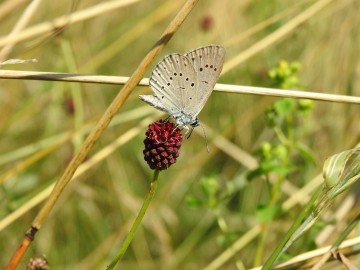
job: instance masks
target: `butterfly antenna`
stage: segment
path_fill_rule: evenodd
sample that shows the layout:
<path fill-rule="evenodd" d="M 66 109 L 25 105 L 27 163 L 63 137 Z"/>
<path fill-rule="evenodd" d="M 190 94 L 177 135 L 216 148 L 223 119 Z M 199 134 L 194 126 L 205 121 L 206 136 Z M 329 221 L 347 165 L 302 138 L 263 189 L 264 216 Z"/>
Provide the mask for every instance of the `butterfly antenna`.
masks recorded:
<path fill-rule="evenodd" d="M 205 130 L 203 126 L 201 124 L 201 126 L 203 133 L 205 139 L 207 152 L 210 153 L 210 148 L 209 147 L 207 138 Z"/>

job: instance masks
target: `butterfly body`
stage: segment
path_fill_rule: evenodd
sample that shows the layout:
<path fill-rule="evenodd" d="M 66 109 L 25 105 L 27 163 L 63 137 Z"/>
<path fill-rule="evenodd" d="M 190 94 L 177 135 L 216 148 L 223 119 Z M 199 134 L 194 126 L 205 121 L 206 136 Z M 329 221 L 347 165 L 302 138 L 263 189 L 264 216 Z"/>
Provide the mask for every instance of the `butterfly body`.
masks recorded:
<path fill-rule="evenodd" d="M 225 48 L 215 45 L 210 45 L 193 50 L 183 55 L 177 53 L 168 55 L 162 60 L 158 64 L 152 72 L 149 83 L 154 95 L 140 95 L 139 98 L 152 106 L 169 114 L 172 118 L 176 120 L 177 124 L 189 131 L 188 125 L 195 127 L 199 125 L 198 114 L 204 106 L 212 91 L 221 72 L 225 55 Z"/>

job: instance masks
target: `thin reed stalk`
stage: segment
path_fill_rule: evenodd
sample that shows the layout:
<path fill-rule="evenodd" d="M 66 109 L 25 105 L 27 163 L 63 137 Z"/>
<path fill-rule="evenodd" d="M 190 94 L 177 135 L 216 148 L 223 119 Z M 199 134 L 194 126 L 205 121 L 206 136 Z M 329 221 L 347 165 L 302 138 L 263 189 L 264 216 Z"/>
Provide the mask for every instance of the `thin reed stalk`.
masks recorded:
<path fill-rule="evenodd" d="M 315 92 L 311 91 L 311 92 L 291 90 L 278 89 L 259 87 L 246 86 L 222 84 L 216 84 L 214 89 L 215 91 L 239 94 L 250 94 L 270 96 L 280 97 L 299 98 L 330 102 L 345 103 L 360 104 L 360 97 L 331 94 Z M 7 79 L 16 79 L 39 80 L 70 82 L 92 83 L 107 84 L 125 84 L 129 81 L 129 77 L 113 76 L 86 75 L 76 74 L 62 73 L 42 72 L 24 71 L 0 70 L 0 78 Z M 144 78 L 138 82 L 138 86 L 149 86 L 149 78 Z"/>

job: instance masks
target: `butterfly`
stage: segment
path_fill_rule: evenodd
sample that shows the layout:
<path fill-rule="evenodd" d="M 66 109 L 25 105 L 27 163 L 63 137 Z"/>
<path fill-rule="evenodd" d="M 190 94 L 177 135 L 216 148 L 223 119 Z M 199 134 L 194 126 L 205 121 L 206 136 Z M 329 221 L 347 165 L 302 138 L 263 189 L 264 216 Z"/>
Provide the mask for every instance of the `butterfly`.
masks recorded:
<path fill-rule="evenodd" d="M 139 98 L 143 101 L 160 110 L 168 113 L 170 117 L 176 120 L 178 126 L 185 128 L 189 133 L 189 125 L 194 128 L 199 125 L 198 115 L 204 106 L 210 95 L 220 75 L 223 66 L 225 55 L 225 50 L 222 46 L 214 45 L 209 45 L 192 50 L 184 55 L 176 53 L 168 55 L 157 64 L 150 77 L 149 83 L 154 95 L 140 95 Z"/>

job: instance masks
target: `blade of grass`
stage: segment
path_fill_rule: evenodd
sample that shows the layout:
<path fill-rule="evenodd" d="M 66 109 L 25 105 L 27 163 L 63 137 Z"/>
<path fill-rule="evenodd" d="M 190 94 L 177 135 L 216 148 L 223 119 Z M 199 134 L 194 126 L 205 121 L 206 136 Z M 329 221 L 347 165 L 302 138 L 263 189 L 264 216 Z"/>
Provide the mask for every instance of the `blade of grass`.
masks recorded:
<path fill-rule="evenodd" d="M 105 159 L 115 151 L 121 146 L 132 139 L 136 136 L 141 132 L 143 128 L 147 126 L 149 122 L 154 121 L 155 117 L 148 117 L 143 120 L 136 126 L 123 134 L 110 144 L 106 146 L 96 153 L 90 158 L 81 164 L 71 180 L 72 181 L 78 178 Z M 34 207 L 38 205 L 48 198 L 56 183 L 52 183 L 46 188 L 40 192 L 37 193 L 37 195 L 30 199 L 18 208 L 8 215 L 0 220 L 0 232 L 5 228 L 11 224 L 24 214 Z M 44 149 L 30 158 L 32 160 L 36 157 L 42 152 L 48 149 Z M 71 134 L 64 139 L 72 138 L 74 136 Z M 57 145 L 62 145 L 62 141 L 55 144 Z M 27 164 L 31 162 L 26 160 L 25 160 Z M 55 148 L 54 144 L 51 148 Z M 159 115 L 156 113 L 156 117 Z M 23 168 L 26 165 L 22 165 Z"/>
<path fill-rule="evenodd" d="M 27 25 L 31 18 L 33 16 L 41 2 L 41 0 L 35 0 L 37 1 L 32 1 L 28 6 L 21 17 L 16 24 L 13 29 L 8 36 L 8 40 L 10 40 L 14 37 Z M 16 42 L 12 41 L 9 41 L 10 42 L 5 42 L 6 45 L 1 49 L 0 54 L 0 62 L 4 60 L 11 51 Z"/>
<path fill-rule="evenodd" d="M 168 17 L 170 13 L 177 9 L 180 3 L 176 1 L 167 1 L 162 5 L 152 12 L 126 32 L 120 36 L 107 47 L 100 52 L 80 67 L 80 71 L 89 72 L 95 70 L 104 65 L 117 54 L 134 42 L 141 36 L 152 28 L 157 23 L 163 20 Z"/>
<path fill-rule="evenodd" d="M 241 63 L 245 61 L 259 52 L 263 50 L 270 45 L 278 41 L 286 35 L 292 31 L 302 23 L 309 19 L 315 14 L 320 11 L 324 9 L 326 5 L 327 5 L 333 0 L 322 0 L 314 2 L 314 4 L 304 11 L 296 16 L 286 24 L 264 38 L 246 50 L 242 52 L 235 57 L 225 63 L 222 72 L 223 75 Z"/>
<path fill-rule="evenodd" d="M 270 269 L 277 259 L 282 251 L 284 247 L 288 242 L 288 241 L 295 232 L 298 229 L 305 217 L 309 216 L 312 210 L 313 210 L 314 204 L 316 200 L 319 196 L 321 192 L 321 188 L 318 192 L 314 193 L 314 194 L 309 202 L 302 212 L 301 212 L 284 237 L 278 245 L 274 251 L 264 264 L 262 268 L 260 269 L 265 270 L 266 270 Z"/>
<path fill-rule="evenodd" d="M 9 42 L 17 42 L 29 39 L 42 34 L 51 32 L 55 29 L 60 28 L 82 21 L 98 16 L 104 13 L 113 11 L 118 8 L 122 8 L 123 7 L 141 1 L 139 0 L 115 0 L 101 3 L 97 5 L 92 6 L 86 9 L 78 11 L 69 15 L 59 17 L 50 22 L 45 22 L 25 29 L 16 35 L 10 38 L 6 36 L 0 38 L 0 47 L 4 46 Z"/>

